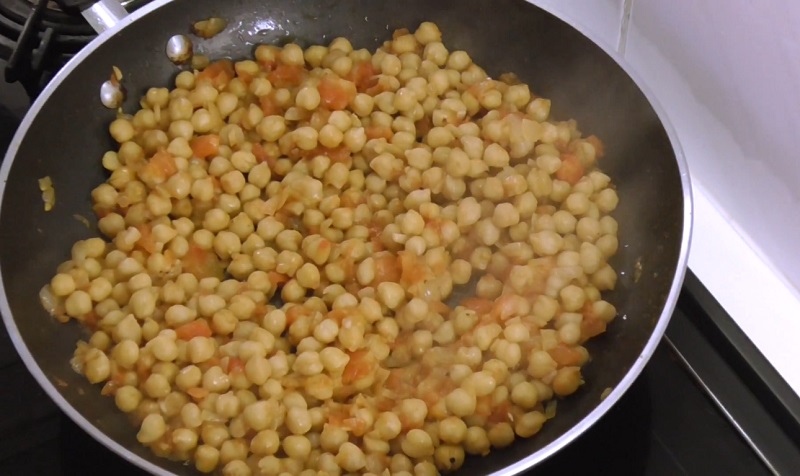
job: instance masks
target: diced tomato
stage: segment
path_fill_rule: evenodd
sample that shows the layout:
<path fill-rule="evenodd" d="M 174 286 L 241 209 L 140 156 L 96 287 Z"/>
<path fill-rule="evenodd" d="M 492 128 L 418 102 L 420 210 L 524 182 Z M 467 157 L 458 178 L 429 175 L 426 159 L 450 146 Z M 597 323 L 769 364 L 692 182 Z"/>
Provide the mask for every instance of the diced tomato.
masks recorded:
<path fill-rule="evenodd" d="M 372 284 L 376 286 L 382 282 L 396 282 L 400 281 L 401 271 L 398 260 L 396 257 L 389 253 L 382 253 L 382 254 L 374 256 L 375 266 L 375 276 Z"/>
<path fill-rule="evenodd" d="M 364 61 L 354 65 L 348 78 L 351 81 L 355 84 L 358 92 L 364 92 L 377 83 L 377 75 L 378 73 L 376 69 L 370 61 Z"/>
<path fill-rule="evenodd" d="M 478 315 L 482 315 L 487 314 L 492 310 L 494 304 L 491 300 L 483 298 L 470 297 L 462 301 L 461 305 L 471 310 L 475 311 Z"/>
<path fill-rule="evenodd" d="M 244 363 L 241 359 L 234 357 L 230 357 L 228 361 L 227 370 L 227 374 L 233 374 L 240 373 L 244 372 Z"/>
<path fill-rule="evenodd" d="M 318 90 L 320 94 L 322 106 L 330 110 L 344 110 L 357 93 L 355 85 L 352 82 L 329 75 L 322 78 L 318 86 Z"/>
<path fill-rule="evenodd" d="M 581 364 L 584 356 L 576 349 L 568 347 L 563 344 L 560 344 L 555 347 L 547 351 L 553 359 L 560 367 L 571 366 L 577 366 Z"/>
<path fill-rule="evenodd" d="M 370 375 L 374 372 L 376 363 L 374 358 L 367 349 L 362 349 L 354 352 L 348 352 L 350 359 L 345 367 L 342 377 L 342 383 L 346 385 L 350 384 Z"/>
<path fill-rule="evenodd" d="M 445 303 L 440 301 L 433 301 L 429 303 L 429 307 L 431 311 L 438 313 L 445 317 L 448 316 L 452 309 Z"/>
<path fill-rule="evenodd" d="M 373 252 L 379 252 L 384 250 L 385 248 L 381 240 L 381 236 L 383 228 L 383 226 L 379 223 L 374 220 L 371 220 L 367 227 L 369 232 L 369 240 L 373 248 Z"/>
<path fill-rule="evenodd" d="M 474 414 L 486 418 L 490 416 L 492 412 L 492 395 L 485 395 L 477 398 Z"/>
<path fill-rule="evenodd" d="M 366 197 L 361 193 L 346 193 L 346 192 L 342 194 L 340 204 L 341 207 L 354 208 L 361 204 L 366 203 Z"/>
<path fill-rule="evenodd" d="M 496 319 L 503 321 L 515 315 L 518 311 L 519 300 L 524 300 L 525 299 L 514 294 L 505 294 L 495 299 L 492 311 L 492 316 Z"/>
<path fill-rule="evenodd" d="M 136 247 L 141 249 L 149 253 L 155 253 L 157 250 L 156 242 L 153 236 L 151 226 L 148 224 L 141 224 L 136 227 L 141 235 L 140 239 L 136 243 Z"/>
<path fill-rule="evenodd" d="M 136 364 L 135 370 L 139 382 L 144 382 L 151 374 L 151 369 L 144 359 L 139 359 Z"/>
<path fill-rule="evenodd" d="M 391 127 L 386 126 L 370 125 L 365 128 L 365 133 L 368 139 L 384 138 L 388 141 L 391 140 L 394 134 Z"/>
<path fill-rule="evenodd" d="M 187 253 L 181 260 L 183 271 L 191 273 L 199 278 L 210 277 L 216 277 L 221 279 L 224 275 L 225 268 L 223 264 L 214 252 L 201 248 L 195 244 L 192 244 Z"/>
<path fill-rule="evenodd" d="M 606 323 L 603 321 L 593 316 L 584 315 L 583 319 L 580 326 L 581 334 L 581 341 L 583 342 L 591 338 L 606 332 Z"/>
<path fill-rule="evenodd" d="M 301 305 L 292 305 L 286 312 L 286 322 L 287 326 L 290 326 L 302 316 L 305 316 L 309 314 L 309 310 Z"/>
<path fill-rule="evenodd" d="M 272 94 L 262 96 L 259 100 L 260 107 L 265 117 L 275 115 L 282 115 L 283 113 L 282 109 L 278 106 Z"/>
<path fill-rule="evenodd" d="M 201 387 L 192 387 L 194 388 L 189 388 L 186 392 L 195 402 L 202 400 L 210 394 L 209 390 Z"/>
<path fill-rule="evenodd" d="M 352 158 L 352 154 L 349 148 L 344 145 L 342 145 L 335 148 L 325 148 L 323 154 L 329 157 L 332 163 L 343 163 L 348 164 Z"/>
<path fill-rule="evenodd" d="M 401 274 L 400 281 L 408 285 L 416 284 L 425 280 L 429 275 L 427 267 L 423 261 L 416 255 L 406 252 L 400 252 L 399 257 L 399 262 L 401 269 Z"/>
<path fill-rule="evenodd" d="M 343 427 L 357 437 L 360 437 L 367 433 L 370 427 L 362 418 L 348 418 L 343 421 Z"/>
<path fill-rule="evenodd" d="M 234 78 L 235 74 L 233 63 L 231 60 L 223 59 L 210 64 L 202 71 L 197 75 L 196 82 L 208 82 L 217 89 L 222 89 Z"/>
<path fill-rule="evenodd" d="M 271 270 L 268 274 L 269 281 L 273 283 L 273 285 L 279 286 L 284 284 L 290 280 L 290 279 L 287 275 L 279 273 Z"/>
<path fill-rule="evenodd" d="M 257 162 L 266 162 L 270 169 L 274 169 L 277 162 L 277 158 L 267 153 L 263 146 L 259 143 L 254 143 L 251 152 L 255 155 Z"/>
<path fill-rule="evenodd" d="M 300 151 L 300 156 L 307 159 L 312 159 L 317 156 L 324 155 L 330 158 L 332 163 L 342 163 L 349 166 L 352 159 L 352 154 L 349 148 L 343 144 L 334 148 L 319 146 L 313 149 L 306 151 Z"/>
<path fill-rule="evenodd" d="M 577 156 L 567 153 L 562 153 L 561 158 L 562 162 L 560 167 L 556 172 L 556 178 L 567 182 L 572 185 L 574 185 L 584 176 L 584 168 Z"/>
<path fill-rule="evenodd" d="M 157 152 L 149 159 L 149 164 L 157 168 L 165 178 L 170 177 L 178 171 L 176 162 L 173 156 L 167 151 L 162 150 Z"/>
<path fill-rule="evenodd" d="M 598 137 L 594 135 L 589 136 L 584 139 L 593 146 L 595 150 L 595 158 L 602 158 L 605 154 L 605 147 L 603 142 Z"/>
<path fill-rule="evenodd" d="M 510 421 L 510 414 L 509 416 L 510 405 L 509 400 L 506 399 L 501 403 L 493 408 L 487 420 L 488 423 L 502 423 Z"/>
<path fill-rule="evenodd" d="M 195 337 L 209 337 L 212 335 L 212 331 L 205 319 L 198 319 L 179 326 L 175 330 L 177 338 L 181 340 L 188 341 Z"/>
<path fill-rule="evenodd" d="M 146 183 L 150 185 L 156 185 L 164 182 L 178 171 L 176 162 L 173 156 L 164 150 L 158 150 L 139 171 L 139 177 Z"/>
<path fill-rule="evenodd" d="M 189 142 L 194 156 L 198 158 L 204 159 L 217 156 L 218 154 L 220 143 L 220 137 L 216 134 L 208 134 L 195 137 Z"/>
<path fill-rule="evenodd" d="M 301 83 L 305 76 L 306 71 L 302 66 L 294 65 L 279 64 L 268 74 L 268 78 L 274 87 L 279 88 L 288 88 L 297 86 Z"/>

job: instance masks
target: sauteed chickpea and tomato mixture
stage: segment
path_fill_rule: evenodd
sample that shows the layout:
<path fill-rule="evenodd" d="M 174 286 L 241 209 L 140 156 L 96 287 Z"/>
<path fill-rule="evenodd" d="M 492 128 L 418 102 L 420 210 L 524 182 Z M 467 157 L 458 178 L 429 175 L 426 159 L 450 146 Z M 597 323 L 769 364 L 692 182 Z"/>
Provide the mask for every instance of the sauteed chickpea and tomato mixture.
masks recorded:
<path fill-rule="evenodd" d="M 327 474 L 426 475 L 458 469 L 468 455 L 483 455 L 535 434 L 554 414 L 554 400 L 576 392 L 582 382 L 581 368 L 589 359 L 584 342 L 603 332 L 617 311 L 600 293 L 615 287 L 616 273 L 606 261 L 617 251 L 617 223 L 610 215 L 619 201 L 608 176 L 596 169 L 604 147 L 597 137 L 582 137 L 575 122 L 550 119 L 550 103 L 509 74 L 493 80 L 463 51 L 447 51 L 436 24 L 424 23 L 413 33 L 400 29 L 374 53 L 355 49 L 341 37 L 326 46 L 258 46 L 253 60 L 213 62 L 203 70 L 178 73 L 174 89 L 150 88 L 134 115 L 120 115 L 109 127 L 119 147 L 102 157 L 110 178 L 91 192 L 101 237 L 78 241 L 41 296 L 57 319 L 80 321 L 93 332 L 87 342 L 79 342 L 71 363 L 135 422 L 138 440 L 160 456 L 189 461 L 200 471 L 230 475 Z"/>

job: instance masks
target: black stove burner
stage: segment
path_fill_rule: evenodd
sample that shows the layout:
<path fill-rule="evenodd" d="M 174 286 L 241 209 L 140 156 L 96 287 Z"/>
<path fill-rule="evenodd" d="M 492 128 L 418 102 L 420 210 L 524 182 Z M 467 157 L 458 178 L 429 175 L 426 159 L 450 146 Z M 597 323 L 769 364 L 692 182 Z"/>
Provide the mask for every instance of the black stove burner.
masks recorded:
<path fill-rule="evenodd" d="M 10 83 L 17 82 L 23 85 L 28 95 L 33 99 L 61 67 L 84 46 L 96 37 L 96 33 L 85 21 L 79 12 L 71 9 L 62 9 L 57 2 L 45 0 L 1 0 L 0 5 L 0 58 L 6 61 L 5 80 Z M 129 0 L 120 2 L 131 12 L 151 0 Z"/>

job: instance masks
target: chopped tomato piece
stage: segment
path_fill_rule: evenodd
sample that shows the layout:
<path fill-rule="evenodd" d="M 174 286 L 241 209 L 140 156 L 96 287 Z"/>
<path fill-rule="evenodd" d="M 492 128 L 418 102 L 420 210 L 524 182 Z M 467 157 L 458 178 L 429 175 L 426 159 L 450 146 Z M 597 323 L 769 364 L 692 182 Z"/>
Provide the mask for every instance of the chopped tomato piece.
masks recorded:
<path fill-rule="evenodd" d="M 228 374 L 240 373 L 244 372 L 244 363 L 241 359 L 234 357 L 230 357 L 228 361 L 227 370 Z"/>
<path fill-rule="evenodd" d="M 553 359 L 560 367 L 571 366 L 577 366 L 581 364 L 583 360 L 583 355 L 578 350 L 566 346 L 562 344 L 560 344 L 548 351 L 548 352 Z"/>
<path fill-rule="evenodd" d="M 137 377 L 139 382 L 144 382 L 151 374 L 151 367 L 147 364 L 145 360 L 141 359 L 137 361 L 135 369 Z"/>
<path fill-rule="evenodd" d="M 496 406 L 494 408 L 491 413 L 488 417 L 487 422 L 490 423 L 500 423 L 509 422 L 511 419 L 509 414 L 510 408 L 509 400 L 503 400 L 503 402 Z"/>
<path fill-rule="evenodd" d="M 476 404 L 475 415 L 481 416 L 485 418 L 490 416 L 492 412 L 492 395 L 485 395 L 477 398 Z"/>
<path fill-rule="evenodd" d="M 348 193 L 344 193 L 341 197 L 340 206 L 350 208 L 354 208 L 361 204 L 366 203 L 366 199 L 363 194 L 359 193 L 358 194 Z"/>
<path fill-rule="evenodd" d="M 360 437 L 367 433 L 370 427 L 362 418 L 348 418 L 343 421 L 343 427 L 351 432 L 355 437 Z"/>
<path fill-rule="evenodd" d="M 397 259 L 391 253 L 384 253 L 374 257 L 375 265 L 375 277 L 373 281 L 373 286 L 387 281 L 392 282 L 398 282 L 401 275 L 401 270 Z"/>
<path fill-rule="evenodd" d="M 268 275 L 270 282 L 277 286 L 284 284 L 290 280 L 290 279 L 287 275 L 279 273 L 274 271 L 269 271 Z"/>
<path fill-rule="evenodd" d="M 338 308 L 334 309 L 327 313 L 326 317 L 336 322 L 341 324 L 341 322 L 353 312 L 353 307 L 348 307 L 346 308 Z"/>
<path fill-rule="evenodd" d="M 357 93 L 355 85 L 349 81 L 332 76 L 324 76 L 317 87 L 320 94 L 322 106 L 330 110 L 344 110 Z"/>
<path fill-rule="evenodd" d="M 158 150 L 139 171 L 139 177 L 145 182 L 151 185 L 161 184 L 178 171 L 176 162 L 173 156 L 164 150 Z"/>
<path fill-rule="evenodd" d="M 584 139 L 593 146 L 595 150 L 595 158 L 602 158 L 605 154 L 605 147 L 603 142 L 595 135 L 590 135 Z"/>
<path fill-rule="evenodd" d="M 198 401 L 202 400 L 210 394 L 209 390 L 201 387 L 192 387 L 194 388 L 189 388 L 186 392 L 194 401 Z"/>
<path fill-rule="evenodd" d="M 377 75 L 378 73 L 376 69 L 370 61 L 364 61 L 356 64 L 352 69 L 348 78 L 351 81 L 355 84 L 358 92 L 364 92 L 377 83 Z"/>
<path fill-rule="evenodd" d="M 445 303 L 441 301 L 433 301 L 429 303 L 429 307 L 431 311 L 438 313 L 446 317 L 451 312 L 451 308 Z"/>
<path fill-rule="evenodd" d="M 268 78 L 274 87 L 279 88 L 286 88 L 298 86 L 304 78 L 305 74 L 305 70 L 302 66 L 294 65 L 279 64 L 268 74 Z"/>
<path fill-rule="evenodd" d="M 204 159 L 218 155 L 220 143 L 220 137 L 215 134 L 208 134 L 195 137 L 191 140 L 190 145 L 194 156 L 198 158 Z"/>
<path fill-rule="evenodd" d="M 574 185 L 584 176 L 584 168 L 577 156 L 567 153 L 561 154 L 562 161 L 561 166 L 556 172 L 556 178 L 567 182 L 572 185 Z"/>
<path fill-rule="evenodd" d="M 386 126 L 370 125 L 365 128 L 365 133 L 368 139 L 384 138 L 388 141 L 391 140 L 394 134 L 391 127 Z"/>
<path fill-rule="evenodd" d="M 343 163 L 346 165 L 350 165 L 350 161 L 352 158 L 352 154 L 349 148 L 345 145 L 341 145 L 334 148 L 319 146 L 308 151 L 301 151 L 301 157 L 308 159 L 312 159 L 317 156 L 324 155 L 330 158 L 332 163 Z"/>
<path fill-rule="evenodd" d="M 399 262 L 401 269 L 401 282 L 408 284 L 415 284 L 425 280 L 429 276 L 429 271 L 423 261 L 417 256 L 411 253 L 405 252 L 401 252 L 399 255 Z"/>
<path fill-rule="evenodd" d="M 525 300 L 521 297 L 514 294 L 505 294 L 495 299 L 492 311 L 492 316 L 497 319 L 504 321 L 518 313 L 519 305 L 519 300 Z"/>
<path fill-rule="evenodd" d="M 195 244 L 192 244 L 187 253 L 181 260 L 183 271 L 191 273 L 199 278 L 208 277 L 212 277 L 223 278 L 225 269 L 224 266 L 216 254 L 211 251 L 201 248 Z"/>
<path fill-rule="evenodd" d="M 205 319 L 198 319 L 182 325 L 175 328 L 176 335 L 178 339 L 188 341 L 195 337 L 211 337 L 212 331 L 208 323 Z"/>
<path fill-rule="evenodd" d="M 251 151 L 256 158 L 257 162 L 266 162 L 270 169 L 274 169 L 277 162 L 277 158 L 267 153 L 263 146 L 259 143 L 254 143 Z"/>
<path fill-rule="evenodd" d="M 350 384 L 370 375 L 374 372 L 376 365 L 375 359 L 367 349 L 362 349 L 354 352 L 348 352 L 350 359 L 346 365 L 342 377 L 342 383 L 346 385 Z"/>
<path fill-rule="evenodd" d="M 139 231 L 141 235 L 139 239 L 136 243 L 136 247 L 137 247 L 149 253 L 155 253 L 157 250 L 156 242 L 152 234 L 152 230 L 150 224 L 141 224 L 136 227 Z"/>
<path fill-rule="evenodd" d="M 606 332 L 606 323 L 596 317 L 584 315 L 583 319 L 580 326 L 581 334 L 581 341 L 585 341 L 591 338 Z"/>
<path fill-rule="evenodd" d="M 332 163 L 343 163 L 347 164 L 350 159 L 352 158 L 352 154 L 349 148 L 344 145 L 334 148 L 325 148 L 323 154 L 329 157 Z"/>
<path fill-rule="evenodd" d="M 188 341 L 195 337 L 209 337 L 212 335 L 212 331 L 209 326 L 207 321 L 203 319 L 198 319 L 191 322 L 178 326 L 175 330 L 177 338 L 181 340 Z"/>
<path fill-rule="evenodd" d="M 233 63 L 231 60 L 223 59 L 210 64 L 202 71 L 198 74 L 196 79 L 198 83 L 204 81 L 208 82 L 217 89 L 222 89 L 234 78 L 235 74 Z"/>
<path fill-rule="evenodd" d="M 282 109 L 278 106 L 272 94 L 271 94 L 260 97 L 259 102 L 262 111 L 265 117 L 275 115 L 282 115 L 283 113 Z"/>
<path fill-rule="evenodd" d="M 471 310 L 475 311 L 478 315 L 482 315 L 487 314 L 493 309 L 494 304 L 491 300 L 483 298 L 470 297 L 461 302 L 461 305 Z"/>

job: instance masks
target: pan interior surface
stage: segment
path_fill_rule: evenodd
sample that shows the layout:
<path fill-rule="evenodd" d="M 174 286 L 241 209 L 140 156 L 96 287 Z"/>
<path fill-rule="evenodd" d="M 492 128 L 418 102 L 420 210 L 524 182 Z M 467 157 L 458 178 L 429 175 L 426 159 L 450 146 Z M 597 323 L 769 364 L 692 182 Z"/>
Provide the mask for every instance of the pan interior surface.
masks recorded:
<path fill-rule="evenodd" d="M 328 44 L 334 37 L 345 36 L 356 46 L 374 50 L 398 28 L 414 29 L 421 21 L 436 21 L 450 50 L 463 49 L 492 76 L 514 71 L 534 93 L 553 100 L 553 116 L 558 119 L 575 118 L 584 134 L 596 134 L 605 142 L 607 153 L 600 166 L 615 181 L 621 204 L 614 214 L 619 223 L 620 249 L 612 264 L 619 273 L 617 289 L 605 297 L 616 306 L 620 314 L 606 333 L 587 344 L 593 360 L 583 369 L 586 382 L 577 393 L 557 404 L 558 417 L 548 422 L 536 437 L 493 452 L 489 457 L 468 459 L 463 474 L 516 473 L 548 456 L 600 416 L 601 395 L 608 388 L 616 389 L 606 406 L 616 400 L 631 382 L 626 376 L 639 371 L 662 334 L 682 280 L 689 229 L 689 203 L 685 172 L 667 130 L 645 95 L 625 71 L 597 45 L 563 21 L 521 0 L 456 0 L 391 2 L 312 0 L 181 0 L 156 3 L 136 13 L 124 28 L 89 46 L 47 89 L 26 119 L 4 164 L 5 181 L 0 212 L 0 267 L 4 296 L 1 309 L 15 342 L 30 368 L 53 398 L 98 439 L 146 470 L 195 475 L 193 467 L 155 457 L 135 440 L 135 432 L 111 398 L 100 397 L 99 390 L 73 371 L 69 363 L 76 341 L 89 335 L 75 323 L 59 324 L 43 310 L 37 293 L 68 255 L 72 243 L 98 234 L 93 224 L 89 229 L 76 217 L 84 217 L 95 223 L 89 192 L 106 178 L 99 159 L 114 144 L 107 131 L 114 114 L 99 103 L 99 87 L 116 65 L 123 73 L 129 98 L 123 110 L 131 112 L 148 87 L 168 85 L 179 70 L 163 53 L 168 37 L 187 32 L 193 22 L 215 15 L 229 20 L 227 29 L 211 40 L 196 40 L 196 50 L 212 57 L 244 58 L 251 55 L 255 45 L 262 43 Z M 56 191 L 56 208 L 45 213 L 37 179 L 50 175 Z"/>

